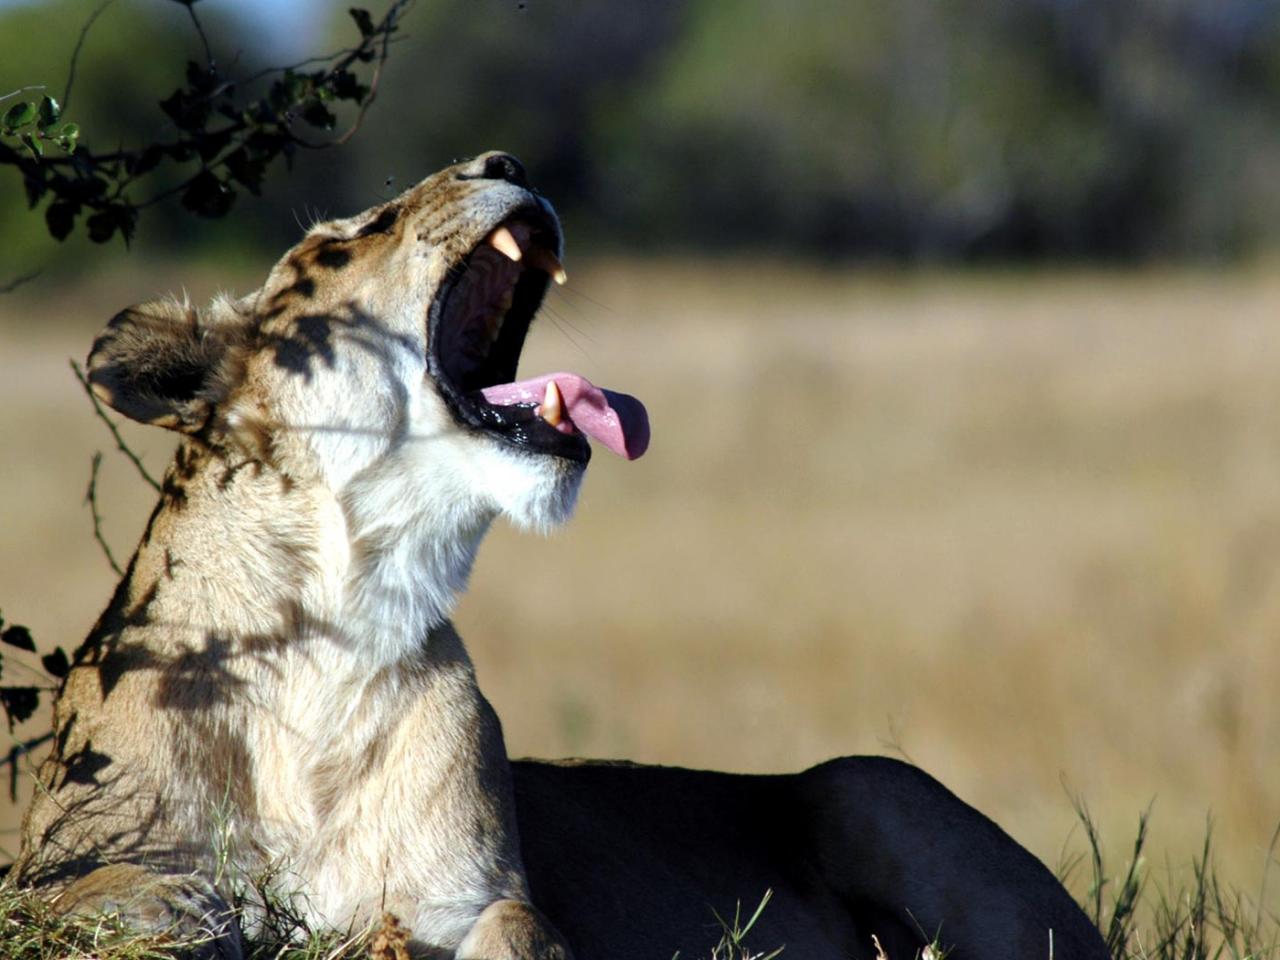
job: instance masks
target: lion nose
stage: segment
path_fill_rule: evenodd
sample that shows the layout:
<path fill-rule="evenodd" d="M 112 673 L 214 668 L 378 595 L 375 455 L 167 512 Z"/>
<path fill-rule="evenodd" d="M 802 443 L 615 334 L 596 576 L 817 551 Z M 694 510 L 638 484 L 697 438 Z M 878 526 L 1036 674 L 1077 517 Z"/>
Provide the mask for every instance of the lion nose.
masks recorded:
<path fill-rule="evenodd" d="M 526 169 L 522 163 L 512 155 L 501 152 L 491 152 L 476 157 L 469 165 L 470 178 L 483 179 L 502 180 L 524 188 L 529 187 Z"/>

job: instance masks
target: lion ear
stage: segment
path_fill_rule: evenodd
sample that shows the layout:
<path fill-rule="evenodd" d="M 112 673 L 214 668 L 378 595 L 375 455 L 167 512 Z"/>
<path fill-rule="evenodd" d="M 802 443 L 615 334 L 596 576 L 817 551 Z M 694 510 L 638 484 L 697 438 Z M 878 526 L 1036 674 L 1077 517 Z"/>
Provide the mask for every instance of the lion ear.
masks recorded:
<path fill-rule="evenodd" d="M 125 310 L 115 316 L 95 341 L 87 362 L 89 385 L 99 400 L 132 419 L 192 434 L 206 425 L 211 409 L 211 385 L 225 349 L 224 339 L 202 327 L 198 313 L 190 307 L 170 300 L 146 303 Z"/>

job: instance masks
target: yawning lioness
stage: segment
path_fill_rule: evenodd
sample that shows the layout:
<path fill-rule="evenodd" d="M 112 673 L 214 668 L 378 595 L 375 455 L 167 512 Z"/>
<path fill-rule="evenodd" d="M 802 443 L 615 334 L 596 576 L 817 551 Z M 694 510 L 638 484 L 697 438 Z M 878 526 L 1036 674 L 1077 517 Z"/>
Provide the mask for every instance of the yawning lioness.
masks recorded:
<path fill-rule="evenodd" d="M 515 380 L 522 344 L 549 281 L 562 282 L 560 225 L 513 157 L 493 152 L 434 174 L 390 203 L 314 228 L 273 269 L 259 292 L 197 310 L 173 300 L 141 304 L 115 316 L 95 343 L 88 363 L 94 392 L 118 412 L 183 436 L 141 543 L 114 597 L 78 655 L 56 705 L 56 745 L 25 823 L 17 879 L 42 887 L 62 910 L 115 911 L 141 926 L 208 932 L 207 953 L 235 958 L 242 947 L 228 891 L 243 876 L 264 874 L 317 925 L 361 924 L 387 909 L 402 918 L 422 956 L 522 960 L 657 960 L 696 955 L 714 941 L 714 919 L 774 891 L 752 941 L 800 960 L 869 957 L 874 934 L 896 960 L 936 938 L 961 958 L 1105 959 L 1101 938 L 1050 873 L 997 827 L 915 767 L 882 758 L 843 758 L 794 776 L 740 776 L 614 763 L 508 763 L 499 722 L 478 689 L 469 659 L 449 619 L 487 527 L 501 514 L 524 526 L 549 527 L 569 517 L 590 455 L 589 438 L 627 458 L 641 455 L 649 439 L 641 404 L 567 372 Z"/>

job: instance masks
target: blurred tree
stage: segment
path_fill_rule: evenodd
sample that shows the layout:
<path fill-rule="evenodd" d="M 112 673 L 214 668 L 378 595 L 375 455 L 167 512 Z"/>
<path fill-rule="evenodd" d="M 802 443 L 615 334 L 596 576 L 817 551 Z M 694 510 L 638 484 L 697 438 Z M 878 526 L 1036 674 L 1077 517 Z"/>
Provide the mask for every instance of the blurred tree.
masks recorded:
<path fill-rule="evenodd" d="M 956 258 L 1231 256 L 1277 242 L 1280 210 L 1269 184 L 1280 157 L 1274 108 L 1280 93 L 1278 0 L 984 0 L 824 0 L 663 0 L 645 5 L 609 0 L 582 5 L 496 0 L 440 0 L 424 10 L 385 84 L 389 105 L 353 165 L 333 178 L 345 183 L 343 206 L 359 207 L 389 174 L 406 181 L 451 158 L 499 145 L 522 155 L 579 240 L 716 249 L 750 248 L 837 257 Z"/>
<path fill-rule="evenodd" d="M 413 0 L 392 0 L 380 21 L 358 7 L 349 11 L 358 33 L 354 45 L 294 66 L 256 70 L 239 82 L 215 60 L 213 43 L 193 8 L 194 0 L 179 0 L 200 47 L 197 59 L 187 61 L 180 86 L 148 111 L 141 106 L 170 85 L 181 48 L 172 35 L 173 28 L 148 21 L 130 23 L 125 33 L 107 33 L 105 47 L 123 55 L 108 61 L 144 64 L 125 86 L 103 85 L 101 76 L 75 78 L 99 63 L 80 60 L 80 49 L 101 14 L 111 5 L 109 0 L 80 23 L 61 101 L 70 103 L 94 138 L 117 135 L 131 145 L 96 151 L 81 143 L 79 126 L 63 119 L 63 108 L 44 81 L 0 93 L 0 164 L 18 172 L 28 208 L 44 203 L 44 226 L 58 241 L 67 237 L 81 219 L 90 239 L 101 244 L 118 236 L 128 243 L 141 210 L 173 195 L 189 213 L 216 219 L 228 213 L 239 190 L 259 194 L 267 168 L 279 158 L 290 159 L 295 149 L 344 143 L 356 130 L 371 100 L 400 16 Z M 0 683 L 0 708 L 11 732 L 35 713 L 41 694 L 55 690 L 69 668 L 69 660 L 60 646 L 39 660 L 49 682 Z M 36 648 L 26 627 L 0 620 L 0 643 L 34 655 Z M 10 772 L 10 795 L 14 795 L 19 758 L 52 736 L 44 733 L 13 745 L 4 758 Z M 65 3 L 29 21 L 32 32 L 57 31 L 58 20 L 71 18 Z M 346 100 L 360 111 L 345 134 L 325 135 L 339 124 L 331 107 Z M 101 536 L 94 492 L 99 458 L 95 456 L 89 495 L 96 535 L 113 567 L 120 571 Z M 369 86 L 356 77 L 357 66 L 376 62 Z M 47 63 L 40 59 L 17 66 L 24 69 L 48 71 Z M 259 82 L 266 87 L 256 98 L 241 93 Z M 16 244 L 21 231 L 6 228 L 6 245 Z M 147 200 L 136 197 L 139 183 L 154 191 Z M 168 121 L 140 126 L 155 111 Z M 120 448 L 142 467 L 116 434 Z M 138 139 L 139 128 L 154 131 Z M 11 210 L 13 197 L 1 193 Z"/>
<path fill-rule="evenodd" d="M 267 68 L 247 73 L 236 56 L 229 69 L 222 66 L 192 0 L 173 0 L 170 7 L 183 7 L 200 52 L 186 63 L 181 84 L 158 103 L 160 115 L 167 121 L 137 142 L 138 116 L 130 116 L 129 101 L 118 98 L 86 108 L 78 98 L 74 106 L 85 119 L 85 138 L 79 124 L 64 121 L 64 109 L 45 84 L 29 85 L 0 96 L 6 103 L 0 118 L 0 165 L 17 169 L 29 208 L 36 208 L 43 200 L 46 229 L 59 241 L 69 235 L 80 218 L 91 240 L 104 243 L 116 236 L 131 240 L 140 210 L 177 195 L 188 212 L 213 219 L 226 215 L 241 189 L 259 195 L 267 170 L 281 157 L 288 163 L 299 148 L 316 148 L 344 142 L 356 131 L 371 100 L 401 15 L 413 0 L 393 0 L 379 22 L 360 7 L 348 11 L 358 32 L 352 46 L 287 67 Z M 106 0 L 81 25 L 61 97 L 65 104 L 73 96 L 81 49 L 100 16 L 113 4 Z M 148 61 L 155 49 L 161 62 L 176 45 L 163 42 L 146 46 L 146 56 L 137 56 L 138 33 L 126 34 L 134 55 L 119 62 Z M 130 144 L 95 150 L 91 144 L 111 133 L 118 123 L 133 134 Z M 346 133 L 334 134 L 339 121 L 333 109 L 345 100 L 359 110 Z M 375 63 L 369 85 L 357 78 L 358 67 Z M 27 97 L 35 89 L 45 90 L 38 101 Z M 157 88 L 145 88 L 150 99 Z"/>
<path fill-rule="evenodd" d="M 326 214 L 362 209 L 455 157 L 498 146 L 518 153 L 563 214 L 575 245 L 594 243 L 909 259 L 1231 257 L 1274 245 L 1280 237 L 1280 200 L 1270 186 L 1280 162 L 1280 129 L 1273 118 L 1280 87 L 1280 0 L 852 0 L 649 0 L 565 4 L 534 0 L 434 0 L 420 5 L 385 73 L 367 132 L 339 156 L 316 154 L 254 206 L 254 216 L 196 232 L 166 207 L 148 215 L 148 234 L 171 250 L 196 242 L 260 248 L 265 255 L 297 235 L 298 211 L 320 202 Z M 87 144 L 138 143 L 173 134 L 174 124 L 154 107 L 202 51 L 181 4 L 167 0 L 118 0 L 89 37 L 71 110 Z M 54 71 L 59 77 L 84 12 L 83 0 L 55 0 L 38 8 L 0 13 L 0 72 L 14 78 L 0 94 Z M 225 42 L 234 27 L 210 20 L 211 45 L 237 54 L 223 73 L 248 77 L 263 62 L 251 36 L 242 50 Z M 308 16 L 329 18 L 336 48 L 352 33 L 345 0 L 309 6 Z M 0 194 L 0 214 L 9 223 L 22 195 Z"/>

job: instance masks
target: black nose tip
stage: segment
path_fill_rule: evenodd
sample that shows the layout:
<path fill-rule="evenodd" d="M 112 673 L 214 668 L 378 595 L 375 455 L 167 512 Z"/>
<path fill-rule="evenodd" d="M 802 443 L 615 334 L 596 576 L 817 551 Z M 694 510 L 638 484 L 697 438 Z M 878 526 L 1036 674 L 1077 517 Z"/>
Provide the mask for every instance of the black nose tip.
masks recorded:
<path fill-rule="evenodd" d="M 477 158 L 475 165 L 481 168 L 472 175 L 477 179 L 483 179 L 502 180 L 524 188 L 529 188 L 527 173 L 522 163 L 513 156 L 505 153 L 492 153 Z"/>

